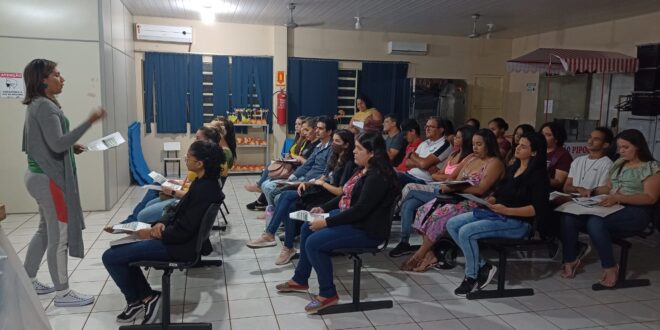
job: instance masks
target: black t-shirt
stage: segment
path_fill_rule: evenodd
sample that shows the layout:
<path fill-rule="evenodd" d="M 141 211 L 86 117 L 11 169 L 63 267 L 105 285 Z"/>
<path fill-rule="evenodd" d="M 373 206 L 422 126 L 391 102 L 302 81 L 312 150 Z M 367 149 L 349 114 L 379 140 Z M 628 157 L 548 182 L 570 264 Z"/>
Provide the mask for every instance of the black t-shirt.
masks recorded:
<path fill-rule="evenodd" d="M 503 181 L 498 185 L 494 195 L 497 203 L 502 204 L 508 207 L 522 207 L 530 205 L 534 207 L 537 218 L 542 217 L 550 213 L 549 195 L 550 187 L 546 167 L 540 167 L 534 170 L 530 173 L 524 173 L 515 178 L 514 175 L 519 166 L 515 164 L 508 167 Z M 531 218 L 524 218 L 520 217 L 519 220 L 529 221 L 534 220 Z"/>

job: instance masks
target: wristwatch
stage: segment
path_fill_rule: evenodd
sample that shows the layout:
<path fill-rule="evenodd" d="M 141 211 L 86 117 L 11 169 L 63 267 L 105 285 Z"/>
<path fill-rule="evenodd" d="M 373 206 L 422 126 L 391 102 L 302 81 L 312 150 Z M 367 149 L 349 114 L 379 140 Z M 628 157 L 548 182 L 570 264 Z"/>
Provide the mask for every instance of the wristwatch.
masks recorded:
<path fill-rule="evenodd" d="M 176 191 L 174 190 L 173 189 L 170 195 L 173 197 L 176 197 L 176 193 L 175 195 Z"/>

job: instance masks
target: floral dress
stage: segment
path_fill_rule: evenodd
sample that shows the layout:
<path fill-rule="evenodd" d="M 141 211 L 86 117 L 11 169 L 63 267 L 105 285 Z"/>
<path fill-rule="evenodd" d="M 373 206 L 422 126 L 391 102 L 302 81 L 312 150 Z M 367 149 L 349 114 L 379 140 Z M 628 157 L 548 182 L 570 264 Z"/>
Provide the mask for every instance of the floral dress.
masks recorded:
<path fill-rule="evenodd" d="M 432 241 L 436 241 L 445 231 L 445 225 L 449 219 L 459 214 L 465 213 L 477 207 L 476 202 L 465 200 L 455 204 L 445 204 L 431 210 L 436 200 L 435 198 L 418 208 L 413 226 L 415 230 L 424 235 Z M 479 185 L 485 173 L 487 162 L 480 169 L 469 174 L 459 175 L 458 180 L 467 180 L 471 182 L 473 186 Z M 427 216 L 430 210 L 434 213 Z"/>

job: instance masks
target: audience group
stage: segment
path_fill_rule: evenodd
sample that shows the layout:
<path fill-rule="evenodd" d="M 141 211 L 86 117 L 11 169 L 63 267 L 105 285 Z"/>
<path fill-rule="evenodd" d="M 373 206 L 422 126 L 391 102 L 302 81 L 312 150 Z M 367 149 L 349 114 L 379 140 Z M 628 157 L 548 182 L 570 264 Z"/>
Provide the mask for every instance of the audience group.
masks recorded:
<path fill-rule="evenodd" d="M 618 266 L 612 255 L 612 238 L 633 235 L 647 228 L 660 192 L 659 168 L 640 132 L 633 129 L 623 131 L 615 137 L 609 128 L 597 127 L 591 132 L 587 144 L 588 154 L 574 159 L 564 147 L 567 137 L 565 128 L 556 122 L 543 123 L 537 131 L 528 123 L 517 126 L 510 137 L 506 135 L 509 126 L 503 118 L 495 118 L 488 123 L 488 128 L 480 128 L 478 119 L 470 119 L 455 131 L 450 120 L 430 116 L 422 129 L 414 119 L 401 121 L 393 114 L 382 116 L 369 108 L 370 114 L 359 118 L 370 125 L 350 123 L 348 130 L 338 129 L 333 119 L 323 117 L 298 119 L 296 139 L 288 156 L 297 166 L 290 175 L 275 178 L 266 170 L 257 184 L 245 185 L 249 191 L 262 192 L 262 197 L 247 206 L 251 210 L 265 210 L 266 231 L 246 244 L 252 248 L 275 247 L 279 228 L 285 228 L 279 238 L 285 243 L 274 264 L 285 265 L 298 254 L 300 258 L 293 279 L 277 286 L 279 292 L 307 291 L 311 268 L 318 273 L 319 292 L 305 309 L 310 314 L 338 302 L 338 297 L 332 281 L 332 264 L 329 258 L 334 249 L 350 247 L 375 247 L 382 243 L 388 230 L 389 211 L 393 211 L 401 226 L 400 241 L 389 253 L 391 257 L 410 256 L 400 264 L 403 271 L 422 272 L 441 265 L 443 256 L 438 254 L 437 243 L 441 240 L 452 241 L 465 257 L 465 278 L 455 291 L 458 296 L 487 287 L 497 272 L 497 267 L 487 262 L 480 254 L 478 240 L 490 237 L 521 239 L 534 236 L 547 242 L 550 256 L 562 255 L 561 277 L 574 278 L 593 244 L 600 258 L 603 271 L 597 285 L 614 289 L 618 275 Z M 577 197 L 594 197 L 604 207 L 620 204 L 623 208 L 604 217 L 555 212 L 554 208 Z M 290 217 L 290 212 L 309 210 L 311 219 L 301 221 Z M 298 152 L 304 145 L 315 145 L 306 158 Z M 410 245 L 412 233 L 421 235 L 421 245 Z M 590 243 L 578 241 L 580 231 L 589 235 Z M 304 130 L 302 123 L 316 122 L 315 130 Z M 296 238 L 300 240 L 300 251 L 295 249 Z M 483 199 L 468 199 L 463 194 L 468 194 Z"/>

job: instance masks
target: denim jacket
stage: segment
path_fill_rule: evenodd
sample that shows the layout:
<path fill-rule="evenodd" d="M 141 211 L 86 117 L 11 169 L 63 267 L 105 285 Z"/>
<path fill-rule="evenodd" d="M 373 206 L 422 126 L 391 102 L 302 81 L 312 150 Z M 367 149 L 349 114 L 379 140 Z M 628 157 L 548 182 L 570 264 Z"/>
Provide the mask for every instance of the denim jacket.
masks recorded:
<path fill-rule="evenodd" d="M 293 174 L 298 180 L 303 180 L 318 179 L 326 172 L 327 164 L 332 148 L 330 148 L 332 142 L 331 140 L 324 144 L 318 144 L 315 149 L 307 160 L 304 164 L 297 168 Z"/>

